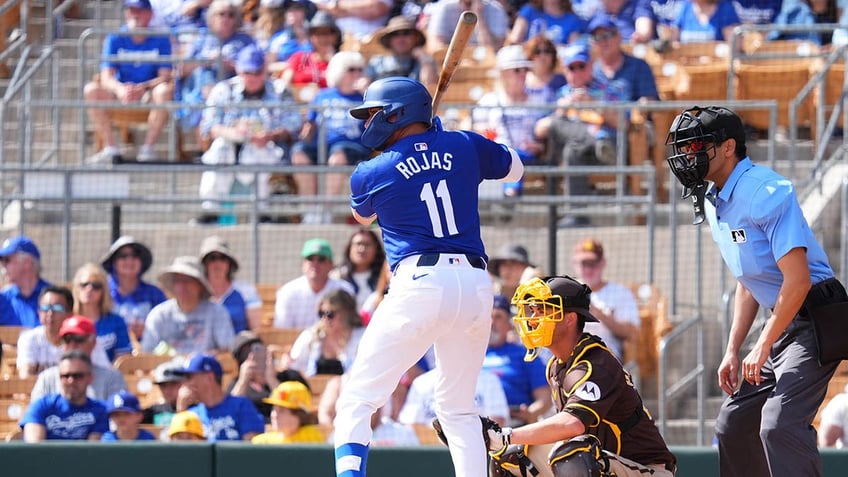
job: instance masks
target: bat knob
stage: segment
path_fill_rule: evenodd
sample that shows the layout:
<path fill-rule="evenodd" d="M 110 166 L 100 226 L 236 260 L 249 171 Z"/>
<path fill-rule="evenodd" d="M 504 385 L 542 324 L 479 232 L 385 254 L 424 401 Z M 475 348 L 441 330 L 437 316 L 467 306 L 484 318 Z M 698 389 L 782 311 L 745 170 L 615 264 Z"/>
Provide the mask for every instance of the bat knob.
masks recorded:
<path fill-rule="evenodd" d="M 470 24 L 476 24 L 477 20 L 477 14 L 471 11 L 463 11 L 460 18 L 463 23 Z"/>

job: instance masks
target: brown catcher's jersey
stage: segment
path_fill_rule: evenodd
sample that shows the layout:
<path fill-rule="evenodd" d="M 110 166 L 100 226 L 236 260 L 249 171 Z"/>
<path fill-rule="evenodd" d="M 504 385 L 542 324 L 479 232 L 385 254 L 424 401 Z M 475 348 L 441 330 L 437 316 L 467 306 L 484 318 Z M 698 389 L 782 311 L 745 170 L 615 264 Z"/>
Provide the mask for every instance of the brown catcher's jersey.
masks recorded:
<path fill-rule="evenodd" d="M 640 396 L 633 385 L 629 374 L 599 338 L 584 332 L 568 361 L 563 362 L 554 357 L 548 362 L 547 373 L 557 411 L 571 413 L 585 424 L 588 433 L 597 436 L 604 449 L 641 464 L 676 464 L 676 458 L 668 449 L 650 415 L 644 407 Z"/>

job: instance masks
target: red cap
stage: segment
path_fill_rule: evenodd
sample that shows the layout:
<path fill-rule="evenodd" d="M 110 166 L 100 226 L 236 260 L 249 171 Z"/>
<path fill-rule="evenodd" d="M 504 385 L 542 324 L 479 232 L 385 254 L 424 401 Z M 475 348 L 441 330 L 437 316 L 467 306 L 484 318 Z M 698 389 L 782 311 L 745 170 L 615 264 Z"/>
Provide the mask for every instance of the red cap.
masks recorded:
<path fill-rule="evenodd" d="M 69 334 L 72 335 L 79 335 L 83 336 L 96 334 L 95 327 L 93 321 L 86 317 L 78 315 L 74 315 L 65 319 L 62 324 L 59 333 L 59 337 Z"/>

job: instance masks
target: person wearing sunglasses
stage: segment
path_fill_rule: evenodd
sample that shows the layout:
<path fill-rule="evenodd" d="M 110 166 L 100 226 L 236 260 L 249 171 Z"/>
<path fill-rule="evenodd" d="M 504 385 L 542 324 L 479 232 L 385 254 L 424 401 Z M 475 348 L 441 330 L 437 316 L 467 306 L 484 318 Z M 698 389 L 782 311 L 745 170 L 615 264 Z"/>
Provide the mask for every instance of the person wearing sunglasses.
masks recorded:
<path fill-rule="evenodd" d="M 71 291 L 64 287 L 50 285 L 41 291 L 38 302 L 38 315 L 42 325 L 22 332 L 18 339 L 16 365 L 20 377 L 25 378 L 36 375 L 45 369 L 58 363 L 62 353 L 59 332 L 63 322 L 71 313 L 74 301 Z"/>
<path fill-rule="evenodd" d="M 0 308 L 5 309 L 0 320 L 5 324 L 30 328 L 38 327 L 41 322 L 38 313 L 39 298 L 44 289 L 52 284 L 41 277 L 40 251 L 32 239 L 24 234 L 7 238 L 0 247 L 0 263 L 3 268 L 6 285 L 0 293 L 8 303 L 8 307 Z"/>
<path fill-rule="evenodd" d="M 532 63 L 526 77 L 525 86 L 528 94 L 538 97 L 550 98 L 551 103 L 555 100 L 557 91 L 566 84 L 566 79 L 560 69 L 560 62 L 557 47 L 551 40 L 542 35 L 535 35 L 524 46 L 527 57 Z"/>
<path fill-rule="evenodd" d="M 622 43 L 625 39 L 619 25 L 609 16 L 599 15 L 592 19 L 587 28 L 589 35 L 590 44 L 595 52 L 594 76 L 619 84 L 625 89 L 625 98 L 629 101 L 655 101 L 659 99 L 655 77 L 649 65 L 644 60 L 625 53 L 622 49 Z"/>
<path fill-rule="evenodd" d="M 101 264 L 104 270 L 109 274 L 108 281 L 109 290 L 114 306 L 114 312 L 123 318 L 129 331 L 136 340 L 141 340 L 144 330 L 144 324 L 148 314 L 153 307 L 167 300 L 164 292 L 156 286 L 143 280 L 142 276 L 149 270 L 153 262 L 152 253 L 148 247 L 133 237 L 128 235 L 119 237 L 111 246 L 101 259 Z"/>
<path fill-rule="evenodd" d="M 101 400 L 106 400 L 112 395 L 128 387 L 122 373 L 113 368 L 101 346 L 98 344 L 95 326 L 92 320 L 80 315 L 73 315 L 66 318 L 62 323 L 59 333 L 61 347 L 58 351 L 58 356 L 73 351 L 79 351 L 91 359 L 92 363 L 91 373 L 92 379 L 87 392 L 90 397 Z M 48 394 L 57 393 L 61 388 L 60 368 L 54 365 L 40 372 L 31 393 L 31 399 L 34 400 Z"/>
<path fill-rule="evenodd" d="M 542 36 L 559 45 L 569 44 L 578 39 L 583 28 L 583 24 L 581 20 L 573 11 L 570 0 L 531 0 L 522 6 L 517 13 L 513 26 L 506 41 L 507 44 L 523 44 L 533 37 Z"/>
<path fill-rule="evenodd" d="M 318 374 L 331 374 L 340 375 L 350 368 L 354 358 L 364 331 L 362 320 L 357 310 L 355 297 L 343 290 L 335 290 L 326 294 L 319 300 L 317 310 L 318 322 L 303 331 L 294 342 L 288 354 L 281 361 L 282 369 L 293 369 L 308 377 Z"/>
<path fill-rule="evenodd" d="M 204 239 L 201 245 L 199 257 L 210 286 L 211 300 L 224 306 L 229 313 L 235 333 L 239 333 L 246 330 L 258 330 L 262 323 L 262 301 L 255 286 L 248 281 L 236 279 L 235 276 L 239 269 L 239 263 L 227 242 L 218 236 L 212 235 Z"/>
<path fill-rule="evenodd" d="M 34 397 L 21 420 L 25 442 L 38 442 L 46 440 L 100 440 L 103 433 L 109 431 L 109 422 L 105 403 L 87 396 L 87 390 L 92 381 L 92 364 L 90 358 L 78 349 L 63 355 L 57 369 L 57 375 L 62 382 L 55 392 L 38 398 Z"/>
<path fill-rule="evenodd" d="M 400 15 L 390 19 L 386 27 L 376 33 L 379 42 L 387 52 L 386 54 L 375 54 L 370 57 L 364 74 L 370 82 L 382 78 L 393 76 L 402 76 L 419 80 L 429 88 L 433 88 L 438 80 L 438 68 L 434 59 L 425 49 L 426 39 L 423 32 L 417 28 L 414 19 Z"/>
<path fill-rule="evenodd" d="M 74 276 L 72 290 L 74 297 L 74 312 L 79 315 L 85 316 L 95 323 L 97 341 L 107 354 L 109 360 L 113 362 L 118 356 L 132 352 L 132 347 L 126 323 L 123 318 L 112 311 L 113 303 L 111 295 L 106 288 L 107 280 L 107 274 L 98 264 L 88 263 L 80 267 Z"/>
<path fill-rule="evenodd" d="M 601 8 L 594 12 L 592 17 L 588 20 L 589 26 L 588 31 L 593 32 L 592 24 L 600 19 L 613 23 L 616 29 L 622 36 L 625 41 L 632 43 L 646 43 L 656 38 L 656 21 L 654 12 L 648 0 L 603 0 L 599 3 Z"/>
<path fill-rule="evenodd" d="M 314 238 L 306 241 L 301 251 L 302 265 L 302 276 L 288 282 L 279 289 L 276 294 L 274 327 L 302 329 L 308 328 L 320 320 L 315 311 L 322 296 L 332 291 L 341 289 L 350 294 L 355 295 L 353 288 L 349 283 L 341 279 L 330 278 L 330 273 L 334 266 L 332 249 L 328 241 L 322 238 Z"/>

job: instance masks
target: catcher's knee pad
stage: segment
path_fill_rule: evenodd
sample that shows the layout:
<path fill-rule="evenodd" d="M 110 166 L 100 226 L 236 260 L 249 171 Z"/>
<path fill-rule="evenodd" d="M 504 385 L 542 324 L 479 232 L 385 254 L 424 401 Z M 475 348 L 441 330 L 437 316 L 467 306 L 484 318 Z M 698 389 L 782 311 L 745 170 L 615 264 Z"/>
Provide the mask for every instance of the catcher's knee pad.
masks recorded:
<path fill-rule="evenodd" d="M 586 434 L 574 438 L 561 444 L 551 452 L 549 459 L 550 467 L 555 477 L 604 477 L 608 475 L 606 470 L 609 466 L 604 464 L 605 460 L 602 453 L 602 448 L 596 436 Z"/>
<path fill-rule="evenodd" d="M 497 451 L 489 453 L 491 457 L 490 464 L 490 477 L 509 477 L 510 475 L 518 477 L 553 477 L 547 465 L 546 457 L 550 446 L 546 445 L 542 446 L 538 446 L 516 445 L 514 444 Z"/>

